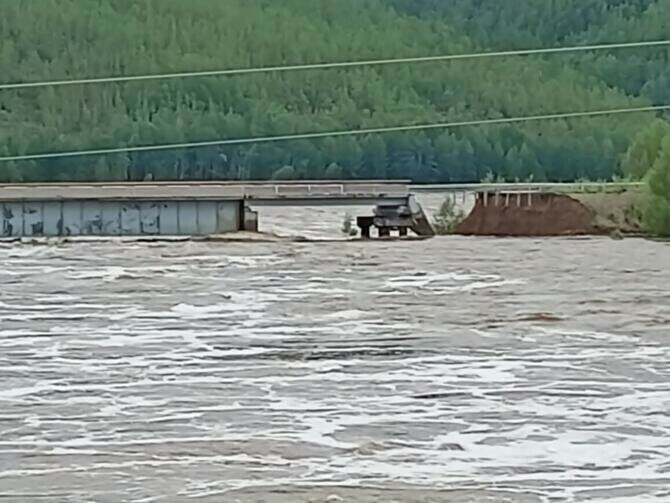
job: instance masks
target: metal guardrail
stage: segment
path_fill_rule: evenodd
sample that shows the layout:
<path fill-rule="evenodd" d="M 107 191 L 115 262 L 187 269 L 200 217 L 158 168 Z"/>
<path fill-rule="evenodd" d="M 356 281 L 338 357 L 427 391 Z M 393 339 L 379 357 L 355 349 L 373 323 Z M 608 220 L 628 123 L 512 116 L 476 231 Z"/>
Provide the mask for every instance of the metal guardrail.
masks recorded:
<path fill-rule="evenodd" d="M 327 182 L 316 181 L 312 182 L 266 182 L 240 183 L 196 182 L 180 183 L 174 182 L 114 183 L 28 184 L 0 185 L 0 201 L 59 200 L 79 199 L 84 200 L 137 199 L 168 200 L 175 199 L 284 201 L 377 199 L 394 198 L 407 198 L 410 194 L 409 184 L 402 182 L 380 182 L 350 181 Z"/>

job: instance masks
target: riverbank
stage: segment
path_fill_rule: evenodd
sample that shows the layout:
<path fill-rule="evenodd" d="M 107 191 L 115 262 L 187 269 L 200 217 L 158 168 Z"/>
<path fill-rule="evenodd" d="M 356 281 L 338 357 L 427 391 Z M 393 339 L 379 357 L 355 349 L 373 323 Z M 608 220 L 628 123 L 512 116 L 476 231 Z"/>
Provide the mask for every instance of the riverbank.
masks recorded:
<path fill-rule="evenodd" d="M 639 235 L 644 233 L 639 210 L 643 193 L 636 190 L 616 193 L 591 193 L 569 194 L 550 193 L 524 194 L 500 194 L 496 196 L 479 197 L 472 211 L 455 229 L 456 234 L 472 236 L 534 236 L 538 237 L 580 235 Z"/>

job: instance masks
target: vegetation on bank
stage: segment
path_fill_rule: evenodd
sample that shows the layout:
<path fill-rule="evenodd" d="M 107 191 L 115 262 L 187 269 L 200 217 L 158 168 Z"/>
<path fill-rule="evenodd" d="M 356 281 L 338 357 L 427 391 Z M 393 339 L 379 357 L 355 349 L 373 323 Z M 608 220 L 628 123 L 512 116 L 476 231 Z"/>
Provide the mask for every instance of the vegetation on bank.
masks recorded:
<path fill-rule="evenodd" d="M 0 18 L 0 82 L 16 82 L 398 57 L 665 38 L 670 19 L 668 0 L 529 0 L 525 2 L 483 2 L 479 0 L 225 0 L 87 0 L 43 0 L 39 2 L 4 1 Z M 43 152 L 236 138 L 436 122 L 507 117 L 670 103 L 666 48 L 646 49 L 334 70 L 35 89 L 0 92 L 0 156 Z M 387 178 L 408 178 L 418 182 L 474 182 L 491 172 L 495 178 L 561 181 L 609 179 L 623 175 L 622 158 L 636 134 L 654 120 L 653 113 L 566 120 L 422 132 L 128 154 L 0 164 L 0 181 Z"/>
<path fill-rule="evenodd" d="M 646 192 L 641 211 L 643 224 L 648 231 L 656 236 L 670 237 L 670 124 L 661 120 L 657 120 L 639 133 L 625 156 L 624 167 L 630 176 L 645 181 Z"/>
<path fill-rule="evenodd" d="M 439 209 L 433 216 L 432 225 L 434 230 L 437 235 L 449 235 L 454 233 L 458 225 L 464 220 L 466 216 L 463 210 L 457 204 L 455 198 L 447 196 L 442 203 Z"/>

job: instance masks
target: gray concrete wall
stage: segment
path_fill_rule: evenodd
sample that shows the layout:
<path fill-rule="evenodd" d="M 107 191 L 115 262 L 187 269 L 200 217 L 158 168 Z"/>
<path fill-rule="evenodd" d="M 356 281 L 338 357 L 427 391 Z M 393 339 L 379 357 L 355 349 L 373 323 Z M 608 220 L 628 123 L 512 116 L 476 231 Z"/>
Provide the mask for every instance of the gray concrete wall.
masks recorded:
<path fill-rule="evenodd" d="M 241 201 L 188 200 L 144 201 L 46 200 L 42 201 L 0 201 L 0 237 L 53 237 L 86 236 L 203 236 L 238 231 L 243 220 L 241 213 L 243 206 Z"/>

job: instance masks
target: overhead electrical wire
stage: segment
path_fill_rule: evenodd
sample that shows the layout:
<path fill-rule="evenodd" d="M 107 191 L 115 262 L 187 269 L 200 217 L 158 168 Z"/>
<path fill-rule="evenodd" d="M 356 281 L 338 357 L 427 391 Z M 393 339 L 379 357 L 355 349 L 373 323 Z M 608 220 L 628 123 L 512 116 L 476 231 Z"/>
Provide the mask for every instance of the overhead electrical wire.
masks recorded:
<path fill-rule="evenodd" d="M 156 151 L 250 144 L 329 138 L 330 137 L 355 136 L 398 132 L 421 131 L 457 128 L 471 126 L 496 125 L 562 119 L 597 117 L 635 113 L 654 112 L 670 110 L 670 105 L 655 105 L 651 106 L 550 114 L 504 118 L 462 121 L 360 129 L 272 136 L 253 137 L 234 139 L 228 139 L 183 143 L 162 144 L 120 147 L 116 148 L 40 153 L 0 157 L 0 162 L 54 159 L 138 152 Z"/>
<path fill-rule="evenodd" d="M 361 67 L 507 57 L 622 49 L 670 46 L 670 39 L 664 40 L 558 47 L 537 49 L 528 49 L 417 57 L 274 66 L 175 73 L 167 73 L 127 76 L 118 76 L 0 84 L 0 91 L 4 91 L 46 87 L 62 87 L 66 86 L 176 79 L 203 77 L 218 77 L 281 72 Z M 0 157 L 1 162 L 77 157 L 123 153 L 168 150 L 216 146 L 237 145 L 335 137 L 456 128 L 461 127 L 518 123 L 557 119 L 582 118 L 670 110 L 670 105 L 656 105 L 652 106 L 562 113 L 529 116 L 410 125 L 324 132 L 228 139 L 182 143 L 131 146 L 114 148 L 40 153 Z"/>
<path fill-rule="evenodd" d="M 273 73 L 294 71 L 338 69 L 373 66 L 377 66 L 465 60 L 565 53 L 670 46 L 670 39 L 664 40 L 558 47 L 534 49 L 528 49 L 430 56 L 336 62 L 274 66 L 263 66 L 259 67 L 173 73 L 164 73 L 128 76 L 114 76 L 76 79 L 10 83 L 0 84 L 0 90 L 16 90 L 33 88 L 115 83 L 125 83 L 143 81 L 178 79 L 202 77 L 214 77 L 235 76 L 264 73 Z"/>

